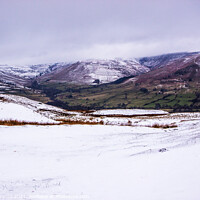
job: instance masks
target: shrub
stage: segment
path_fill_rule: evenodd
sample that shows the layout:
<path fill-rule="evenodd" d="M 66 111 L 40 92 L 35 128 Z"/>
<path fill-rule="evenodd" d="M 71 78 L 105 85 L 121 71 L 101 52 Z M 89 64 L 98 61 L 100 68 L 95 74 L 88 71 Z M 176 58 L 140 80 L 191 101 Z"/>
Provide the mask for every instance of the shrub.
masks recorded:
<path fill-rule="evenodd" d="M 140 91 L 144 93 L 148 93 L 148 89 L 146 88 L 140 88 Z"/>

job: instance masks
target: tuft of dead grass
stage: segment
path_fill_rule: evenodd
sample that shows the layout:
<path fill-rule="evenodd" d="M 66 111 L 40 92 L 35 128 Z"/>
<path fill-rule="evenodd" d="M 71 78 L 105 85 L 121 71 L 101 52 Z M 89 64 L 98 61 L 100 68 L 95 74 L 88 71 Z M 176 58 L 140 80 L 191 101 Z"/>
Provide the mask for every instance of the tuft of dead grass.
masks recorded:
<path fill-rule="evenodd" d="M 0 96 L 0 101 L 3 102 L 7 102 L 7 98 L 6 100 L 5 98 Z"/>

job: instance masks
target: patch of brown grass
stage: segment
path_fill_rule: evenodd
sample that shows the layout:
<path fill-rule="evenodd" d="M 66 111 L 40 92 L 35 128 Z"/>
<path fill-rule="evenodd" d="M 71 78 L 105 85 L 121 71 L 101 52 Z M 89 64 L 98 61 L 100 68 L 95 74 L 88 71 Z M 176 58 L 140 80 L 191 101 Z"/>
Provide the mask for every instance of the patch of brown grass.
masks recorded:
<path fill-rule="evenodd" d="M 99 117 L 108 117 L 115 118 L 113 117 L 127 118 L 127 117 L 129 118 L 144 117 L 155 117 L 160 116 L 158 117 L 163 116 L 167 115 L 165 114 L 144 114 L 140 115 L 140 114 L 127 115 L 123 114 L 124 115 L 120 114 L 106 114 L 108 115 L 104 114 L 106 115 L 96 114 L 92 114 L 91 112 L 90 116 Z"/>
<path fill-rule="evenodd" d="M 92 121 L 76 120 L 72 120 L 69 119 L 65 120 L 59 120 L 58 119 L 59 123 L 48 123 L 32 122 L 23 121 L 13 120 L 0 120 L 0 125 L 9 126 L 15 126 L 32 125 L 40 125 L 44 126 L 61 125 L 66 125 L 64 124 L 71 125 L 104 125 L 104 122 L 102 121 L 96 122 Z"/>
<path fill-rule="evenodd" d="M 164 128 L 162 129 L 171 128 L 176 128 L 177 126 L 177 125 L 173 123 L 174 124 L 161 124 L 155 123 L 150 127 L 155 128 Z"/>
<path fill-rule="evenodd" d="M 77 125 L 104 125 L 104 122 L 102 121 L 97 122 L 91 121 L 78 120 L 74 120 L 66 119 L 65 120 L 61 120 L 61 123 L 60 124 Z"/>
<path fill-rule="evenodd" d="M 0 97 L 0 101 L 3 102 L 7 102 L 7 101 L 4 97 Z"/>
<path fill-rule="evenodd" d="M 58 125 L 55 123 L 46 123 L 32 122 L 23 121 L 13 120 L 0 120 L 0 125 L 9 126 L 16 126 L 31 125 L 44 125 L 42 126 L 49 125 Z"/>

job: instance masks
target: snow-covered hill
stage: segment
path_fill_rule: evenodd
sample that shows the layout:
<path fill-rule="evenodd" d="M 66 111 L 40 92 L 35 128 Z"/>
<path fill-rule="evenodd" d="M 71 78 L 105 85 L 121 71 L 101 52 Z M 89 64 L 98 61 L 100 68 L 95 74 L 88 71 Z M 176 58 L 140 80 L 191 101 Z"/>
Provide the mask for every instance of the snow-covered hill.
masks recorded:
<path fill-rule="evenodd" d="M 4 90 L 11 90 L 14 88 L 22 88 L 25 86 L 30 86 L 32 81 L 38 76 L 41 76 L 42 74 L 49 73 L 57 69 L 57 68 L 61 68 L 68 65 L 68 63 L 67 63 L 62 62 L 62 63 L 47 64 L 29 65 L 22 66 L 12 65 L 0 65 L 0 88 Z"/>
<path fill-rule="evenodd" d="M 48 73 L 58 68 L 63 66 L 68 65 L 68 63 L 62 62 L 60 63 L 43 64 L 33 65 L 27 65 L 23 66 L 15 65 L 0 65 L 0 72 L 1 72 L 17 76 L 23 78 L 29 79 L 31 78 L 35 78 L 37 76 L 41 75 L 45 73 Z"/>
<path fill-rule="evenodd" d="M 58 69 L 51 72 L 52 73 L 47 73 L 39 77 L 38 79 L 40 82 L 50 80 L 48 81 L 57 82 L 63 82 L 79 84 L 99 84 L 112 82 L 124 77 L 133 76 L 143 73 L 148 72 L 149 68 L 141 65 L 141 64 L 134 59 L 130 60 L 122 60 L 119 59 L 115 60 L 93 60 L 83 61 L 77 62 L 62 68 L 58 68 Z"/>
<path fill-rule="evenodd" d="M 185 58 L 186 60 L 191 57 L 191 56 L 200 54 L 200 52 L 195 52 L 187 53 L 189 52 L 184 52 L 182 53 L 175 53 L 165 54 L 157 56 L 147 57 L 140 58 L 139 61 L 140 64 L 145 66 L 151 69 L 157 68 L 161 68 L 166 66 L 167 65 L 173 64 L 173 62 L 177 61 L 177 60 Z"/>
<path fill-rule="evenodd" d="M 26 78 L 32 78 L 40 74 L 45 72 L 49 67 L 49 65 L 36 65 L 18 66 L 2 65 L 0 65 L 0 72 L 4 72 L 5 73 L 10 74 L 21 77 Z"/>
<path fill-rule="evenodd" d="M 5 85 L 9 86 L 7 87 L 12 86 L 21 87 L 27 84 L 28 83 L 28 79 L 26 79 L 22 77 L 15 75 L 15 73 L 10 73 L 5 70 L 0 70 L 0 86 L 3 87 Z"/>
<path fill-rule="evenodd" d="M 65 115 L 70 114 L 65 111 L 65 110 L 52 106 L 48 105 L 35 101 L 29 99 L 24 97 L 13 95 L 0 94 L 0 120 L 13 120 L 29 122 L 48 123 L 56 123 L 56 119 L 62 115 Z"/>
<path fill-rule="evenodd" d="M 179 87 L 177 84 L 176 87 L 178 88 L 182 87 L 181 84 L 184 88 L 184 84 L 192 82 L 196 84 L 196 88 L 199 88 L 197 82 L 199 82 L 200 70 L 199 71 L 200 65 L 200 53 L 193 53 L 189 54 L 182 54 L 182 57 L 175 59 L 171 59 L 174 58 L 168 59 L 167 58 L 167 63 L 164 64 L 164 66 L 160 65 L 155 67 L 156 66 L 154 66 L 152 71 L 149 72 L 138 77 L 137 83 L 140 84 L 148 84 L 157 86 L 158 85 L 162 85 L 163 83 L 167 84 L 171 84 L 175 85 L 175 83 L 179 82 Z M 168 89 L 167 86 L 166 89 Z"/>

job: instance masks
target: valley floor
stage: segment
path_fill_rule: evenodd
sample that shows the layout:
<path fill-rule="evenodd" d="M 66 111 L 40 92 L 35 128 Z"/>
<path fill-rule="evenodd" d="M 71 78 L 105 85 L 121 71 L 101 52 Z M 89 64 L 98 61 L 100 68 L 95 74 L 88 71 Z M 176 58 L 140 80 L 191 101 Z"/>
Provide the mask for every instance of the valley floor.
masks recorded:
<path fill-rule="evenodd" d="M 174 128 L 164 129 L 146 127 L 142 127 L 99 125 L 78 125 L 32 126 L 0 126 L 0 200 L 17 199 L 23 200 L 42 199 L 80 199 L 103 200 L 189 200 L 198 200 L 200 196 L 200 192 L 199 188 L 200 182 L 200 120 L 191 120 L 183 122 L 180 126 Z"/>

